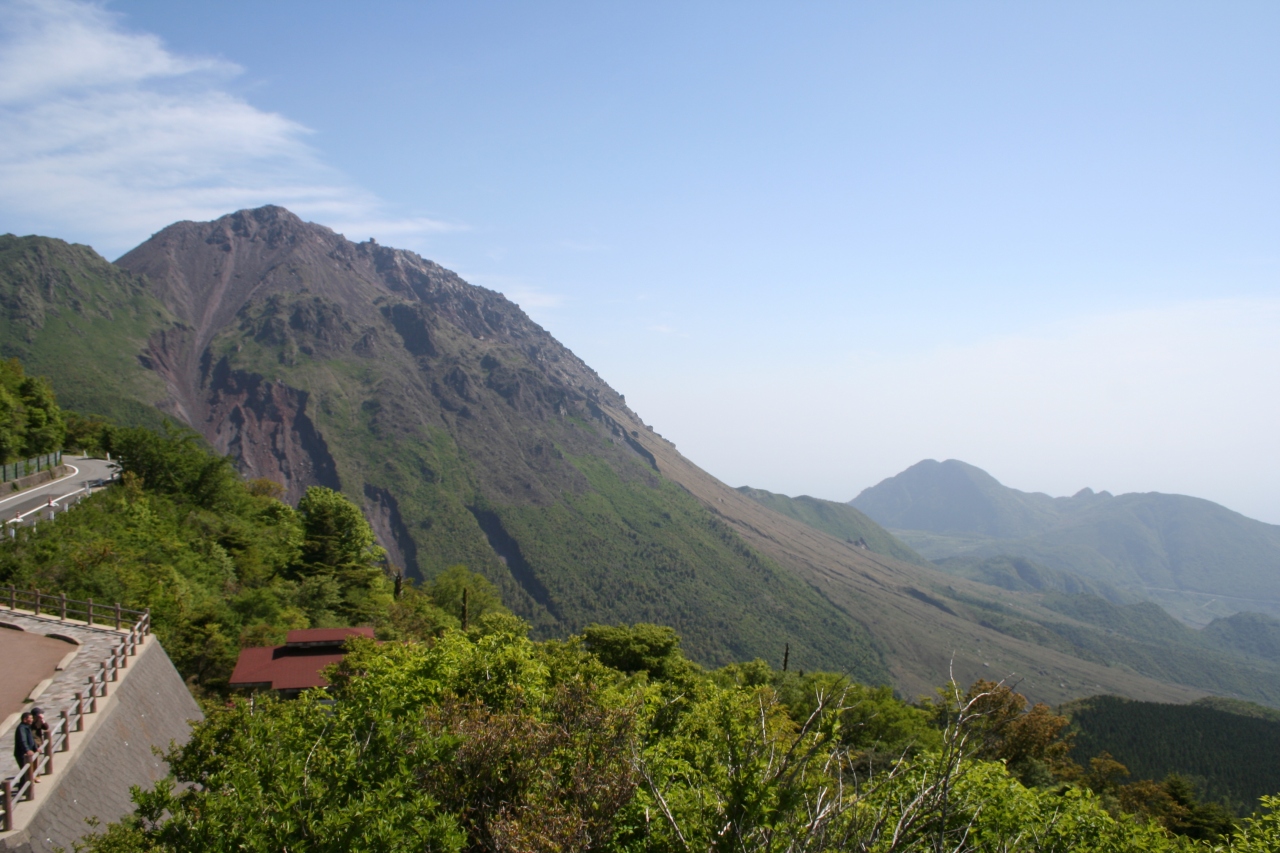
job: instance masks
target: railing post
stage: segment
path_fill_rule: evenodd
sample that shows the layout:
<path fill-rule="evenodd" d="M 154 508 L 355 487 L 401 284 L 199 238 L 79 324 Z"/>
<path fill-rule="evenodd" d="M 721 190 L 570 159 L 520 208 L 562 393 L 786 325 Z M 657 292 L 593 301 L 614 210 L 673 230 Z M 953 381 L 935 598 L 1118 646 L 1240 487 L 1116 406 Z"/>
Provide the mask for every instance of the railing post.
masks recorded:
<path fill-rule="evenodd" d="M 40 604 L 41 594 L 38 588 L 34 590 L 34 601 L 33 605 L 34 611 L 34 615 L 39 616 L 40 614 Z"/>
<path fill-rule="evenodd" d="M 89 598 L 87 601 L 87 624 L 92 627 L 93 624 L 93 599 Z"/>
<path fill-rule="evenodd" d="M 120 668 L 127 668 L 128 664 L 128 655 L 127 642 L 121 642 L 119 653 L 118 655 Z"/>
<path fill-rule="evenodd" d="M 84 727 L 84 722 L 85 708 L 83 692 L 75 692 L 76 702 L 76 727 L 75 731 L 82 732 Z"/>
<path fill-rule="evenodd" d="M 11 610 L 16 609 L 16 587 L 12 583 L 9 587 L 9 609 Z"/>
<path fill-rule="evenodd" d="M 59 617 L 60 621 L 65 621 L 67 609 L 67 601 L 65 593 L 60 593 L 60 615 Z"/>
<path fill-rule="evenodd" d="M 44 771 L 41 775 L 51 775 L 54 769 L 53 758 L 53 732 L 49 730 L 48 736 L 44 744 L 44 748 L 46 763 Z"/>
<path fill-rule="evenodd" d="M 96 675 L 94 676 L 90 676 L 90 692 L 89 713 L 97 713 L 97 699 L 98 693 L 97 688 Z"/>
<path fill-rule="evenodd" d="M 104 698 L 108 693 L 107 683 L 108 677 L 108 669 L 107 662 L 103 661 L 101 664 L 102 678 L 102 690 L 101 694 Z"/>
<path fill-rule="evenodd" d="M 6 777 L 2 782 L 3 792 L 3 804 L 4 810 L 3 827 L 3 831 L 8 832 L 12 831 L 13 827 L 13 798 L 12 781 Z"/>
<path fill-rule="evenodd" d="M 116 602 L 115 607 L 115 626 L 116 630 L 119 630 L 121 625 L 121 606 L 119 602 Z"/>
<path fill-rule="evenodd" d="M 65 708 L 61 710 L 61 725 L 63 736 L 63 742 L 60 751 L 65 752 L 69 750 L 70 746 L 70 720 L 68 711 Z"/>

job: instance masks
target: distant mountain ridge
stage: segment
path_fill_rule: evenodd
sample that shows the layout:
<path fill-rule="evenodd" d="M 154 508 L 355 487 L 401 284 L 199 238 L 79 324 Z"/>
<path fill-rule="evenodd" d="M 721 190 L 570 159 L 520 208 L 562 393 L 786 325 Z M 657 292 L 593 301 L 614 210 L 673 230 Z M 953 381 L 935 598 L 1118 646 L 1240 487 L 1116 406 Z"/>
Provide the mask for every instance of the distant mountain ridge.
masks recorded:
<path fill-rule="evenodd" d="M 792 497 L 742 485 L 738 491 L 767 507 L 852 544 L 874 552 L 920 565 L 928 565 L 928 561 L 860 511 L 850 505 L 806 496 Z"/>
<path fill-rule="evenodd" d="M 1069 498 L 1017 491 L 1004 486 L 982 470 L 957 460 L 926 460 L 860 493 L 851 503 L 930 559 L 964 556 L 982 558 L 1002 555 L 1025 557 L 1057 570 L 1067 571 L 1156 597 L 1163 593 L 1230 597 L 1231 609 L 1280 613 L 1280 527 L 1253 520 L 1209 501 L 1186 496 L 1151 493 L 1113 494 L 1084 490 Z"/>
<path fill-rule="evenodd" d="M 1046 532 L 1060 525 L 1064 519 L 1106 502 L 1112 495 L 1107 492 L 1095 493 L 1087 487 L 1072 497 L 1054 498 L 1042 493 L 1028 493 L 1004 486 L 982 469 L 954 459 L 941 462 L 932 459 L 919 462 L 899 474 L 863 491 L 849 503 L 888 528 L 923 530 L 941 534 L 968 534 L 1007 539 L 1020 538 Z"/>

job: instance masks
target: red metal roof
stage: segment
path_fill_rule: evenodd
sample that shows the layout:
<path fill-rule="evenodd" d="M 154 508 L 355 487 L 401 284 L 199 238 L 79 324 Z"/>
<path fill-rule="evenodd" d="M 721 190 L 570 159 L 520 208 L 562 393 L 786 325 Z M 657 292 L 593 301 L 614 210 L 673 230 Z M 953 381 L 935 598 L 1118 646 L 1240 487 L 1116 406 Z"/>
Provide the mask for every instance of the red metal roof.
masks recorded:
<path fill-rule="evenodd" d="M 344 628 L 295 630 L 288 633 L 286 646 L 246 648 L 242 650 L 229 682 L 231 687 L 256 687 L 279 690 L 305 689 L 326 686 L 328 682 L 319 674 L 323 668 L 342 659 L 345 655 L 341 645 L 351 636 L 374 638 L 373 627 L 348 627 Z"/>
<path fill-rule="evenodd" d="M 293 646 L 303 644 L 341 644 L 350 636 L 360 636 L 373 639 L 375 630 L 371 627 L 343 627 L 339 628 L 300 629 L 287 632 L 286 645 Z"/>
<path fill-rule="evenodd" d="M 344 656 L 343 651 L 325 647 L 305 649 L 292 649 L 287 646 L 246 648 L 242 650 L 230 680 L 230 687 L 260 687 L 279 690 L 303 689 L 328 685 L 326 681 L 319 673 L 327 665 L 340 661 Z"/>

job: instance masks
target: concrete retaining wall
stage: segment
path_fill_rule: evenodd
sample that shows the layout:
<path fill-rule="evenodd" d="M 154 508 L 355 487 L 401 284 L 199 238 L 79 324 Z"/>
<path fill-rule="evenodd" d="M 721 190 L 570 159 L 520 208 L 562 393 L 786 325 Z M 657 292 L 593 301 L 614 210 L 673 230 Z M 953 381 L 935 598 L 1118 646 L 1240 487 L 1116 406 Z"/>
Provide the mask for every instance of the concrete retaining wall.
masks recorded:
<path fill-rule="evenodd" d="M 11 492 L 16 492 L 51 481 L 70 474 L 71 470 L 67 465 L 62 464 L 55 467 L 46 469 L 20 478 L 3 483 L 0 487 L 0 494 L 7 495 Z"/>
<path fill-rule="evenodd" d="M 52 853 L 57 847 L 72 851 L 74 842 L 92 830 L 85 820 L 96 816 L 104 825 L 133 810 L 128 791 L 133 784 L 148 787 L 168 773 L 166 763 L 152 753 L 152 745 L 168 750 L 171 741 L 184 744 L 190 733 L 189 721 L 202 719 L 202 713 L 158 641 L 152 638 L 131 662 L 126 675 L 105 702 L 99 699 L 99 717 L 89 731 L 71 738 L 85 738 L 68 753 L 55 753 L 55 775 L 43 777 L 37 801 L 19 807 L 36 809 L 21 829 L 0 840 L 0 849 L 32 853 Z"/>

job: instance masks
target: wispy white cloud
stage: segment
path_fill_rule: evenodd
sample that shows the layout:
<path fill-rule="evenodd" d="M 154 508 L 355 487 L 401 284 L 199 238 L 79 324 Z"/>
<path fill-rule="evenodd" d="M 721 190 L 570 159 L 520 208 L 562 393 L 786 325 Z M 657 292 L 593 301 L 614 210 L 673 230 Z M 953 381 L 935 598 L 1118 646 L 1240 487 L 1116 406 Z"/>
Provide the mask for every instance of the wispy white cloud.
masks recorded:
<path fill-rule="evenodd" d="M 9 0 L 0 3 L 0 188 L 0 220 L 6 230 L 40 231 L 87 241 L 109 256 L 127 249 L 158 228 L 180 219 L 209 219 L 239 208 L 275 202 L 357 238 L 372 236 L 412 243 L 419 237 L 461 227 L 432 218 L 390 216 L 384 203 L 327 165 L 306 140 L 310 130 L 287 117 L 257 108 L 227 90 L 226 83 L 242 69 L 222 59 L 176 55 L 152 34 L 127 31 L 119 17 L 96 5 L 70 0 Z"/>

